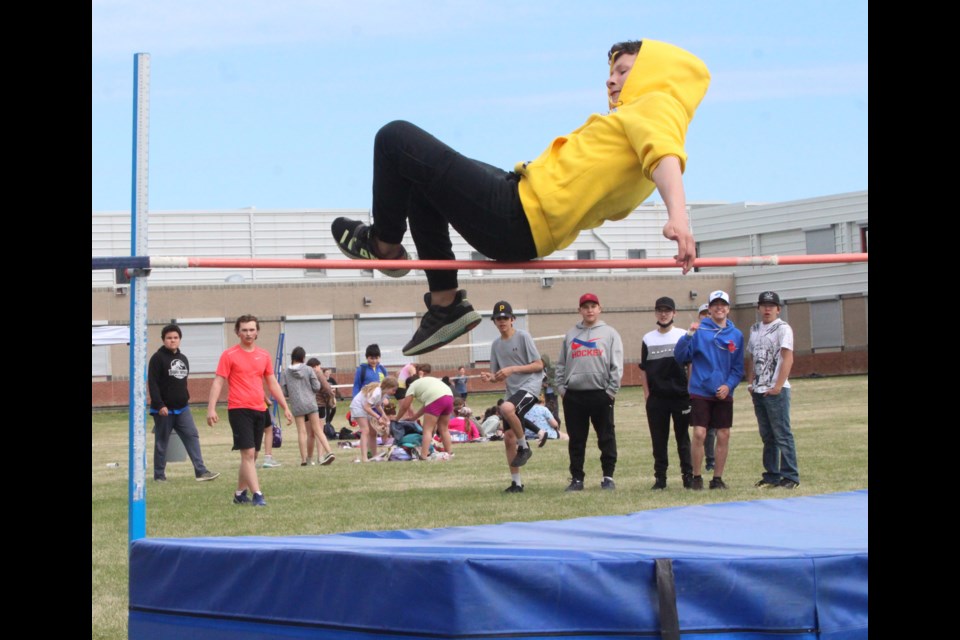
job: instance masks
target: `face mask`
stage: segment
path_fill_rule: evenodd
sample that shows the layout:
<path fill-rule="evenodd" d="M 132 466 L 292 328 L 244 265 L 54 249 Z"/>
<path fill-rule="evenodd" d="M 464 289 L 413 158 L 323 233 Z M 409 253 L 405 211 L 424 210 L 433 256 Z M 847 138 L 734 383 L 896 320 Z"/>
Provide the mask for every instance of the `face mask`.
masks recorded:
<path fill-rule="evenodd" d="M 675 320 L 671 319 L 670 321 L 666 323 L 662 323 L 659 321 L 657 321 L 657 325 L 662 328 L 666 328 L 673 324 Z"/>

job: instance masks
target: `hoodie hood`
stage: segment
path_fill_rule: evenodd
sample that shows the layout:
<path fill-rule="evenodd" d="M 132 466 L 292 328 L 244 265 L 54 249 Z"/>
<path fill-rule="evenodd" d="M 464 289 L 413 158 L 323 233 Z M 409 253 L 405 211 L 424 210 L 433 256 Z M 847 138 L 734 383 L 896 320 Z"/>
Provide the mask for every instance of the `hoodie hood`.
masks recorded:
<path fill-rule="evenodd" d="M 646 94 L 657 93 L 666 94 L 678 101 L 686 112 L 688 120 L 692 118 L 698 106 L 704 97 L 710 82 L 710 74 L 704 62 L 692 54 L 676 46 L 658 41 L 644 39 L 632 68 L 620 93 L 616 104 L 610 103 L 611 110 L 627 105 Z"/>
<path fill-rule="evenodd" d="M 306 379 L 308 376 L 308 367 L 306 367 L 304 363 L 297 363 L 288 367 L 286 371 L 289 377 L 296 379 Z"/>

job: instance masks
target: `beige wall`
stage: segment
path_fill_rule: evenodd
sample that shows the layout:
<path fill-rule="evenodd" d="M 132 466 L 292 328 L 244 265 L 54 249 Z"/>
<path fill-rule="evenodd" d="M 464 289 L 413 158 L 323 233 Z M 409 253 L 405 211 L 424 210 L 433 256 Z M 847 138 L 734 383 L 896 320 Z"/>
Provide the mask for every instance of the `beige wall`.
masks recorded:
<path fill-rule="evenodd" d="M 334 321 L 334 349 L 339 352 L 356 350 L 355 321 L 360 314 L 424 311 L 423 296 L 427 286 L 423 278 L 410 278 L 320 283 L 150 287 L 148 294 L 148 355 L 160 347 L 160 328 L 175 318 L 224 317 L 224 345 L 234 345 L 233 322 L 240 314 L 251 313 L 261 318 L 261 347 L 275 354 L 283 316 L 332 314 Z M 528 310 L 527 326 L 533 337 L 563 334 L 578 320 L 577 304 L 580 294 L 589 291 L 597 294 L 603 306 L 603 319 L 623 336 L 626 363 L 639 363 L 642 335 L 655 327 L 652 309 L 656 298 L 667 294 L 678 304 L 677 325 L 684 329 L 696 316 L 696 309 L 713 289 L 735 290 L 734 276 L 728 273 L 679 275 L 643 272 L 639 273 L 553 274 L 554 285 L 548 289 L 541 286 L 542 275 L 510 278 L 493 275 L 467 280 L 461 277 L 461 286 L 468 291 L 470 301 L 479 312 L 489 312 L 497 300 L 506 299 L 517 309 Z M 860 355 L 833 355 L 819 367 L 816 354 L 810 354 L 809 314 L 805 303 L 791 303 L 788 320 L 794 329 L 798 362 L 797 375 L 807 375 L 800 372 L 838 373 L 866 373 L 866 297 L 843 298 L 844 335 L 849 346 L 843 349 Z M 113 406 L 125 404 L 130 352 L 126 345 L 111 346 L 111 380 L 94 380 L 93 406 Z M 129 322 L 129 296 L 117 296 L 112 289 L 92 290 L 92 319 L 119 325 Z M 735 304 L 732 315 L 737 325 L 746 332 L 755 320 L 755 305 Z M 337 360 L 338 378 L 351 377 L 358 358 L 345 356 Z M 635 383 L 631 366 L 623 384 Z M 201 397 L 194 395 L 193 402 L 206 401 L 205 391 Z M 363 304 L 364 296 L 371 299 L 369 307 Z M 698 292 L 696 299 L 690 299 L 690 291 Z M 457 342 L 468 343 L 467 336 Z"/>

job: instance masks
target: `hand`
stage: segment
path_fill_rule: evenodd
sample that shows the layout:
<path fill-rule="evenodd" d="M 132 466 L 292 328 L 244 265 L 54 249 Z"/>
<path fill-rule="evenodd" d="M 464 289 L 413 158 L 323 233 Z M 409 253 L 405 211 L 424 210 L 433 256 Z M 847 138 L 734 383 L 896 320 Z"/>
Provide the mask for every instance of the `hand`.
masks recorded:
<path fill-rule="evenodd" d="M 293 423 L 294 419 L 294 417 L 292 413 L 289 408 L 290 407 L 285 407 L 284 410 L 284 415 L 286 419 L 287 423 L 288 426 Z"/>
<path fill-rule="evenodd" d="M 721 400 L 725 399 L 729 394 L 729 387 L 725 384 L 724 384 L 717 388 L 716 397 Z"/>
<path fill-rule="evenodd" d="M 775 386 L 771 388 L 764 394 L 765 396 L 772 395 L 779 395 L 781 391 L 782 387 L 779 387 Z"/>
<path fill-rule="evenodd" d="M 490 372 L 486 371 L 481 371 L 480 374 L 482 380 L 486 382 L 490 382 L 492 378 Z"/>
<path fill-rule="evenodd" d="M 165 416 L 169 415 L 169 412 L 166 406 L 162 406 L 158 413 L 160 416 Z"/>
<path fill-rule="evenodd" d="M 686 274 L 693 268 L 696 255 L 696 247 L 693 235 L 689 230 L 689 225 L 685 226 L 670 220 L 664 226 L 662 232 L 665 238 L 676 241 L 678 246 L 678 253 L 673 258 L 683 266 L 682 273 Z"/>
<path fill-rule="evenodd" d="M 214 426 L 218 422 L 219 418 L 216 410 L 208 410 L 207 417 L 207 422 L 208 426 Z"/>

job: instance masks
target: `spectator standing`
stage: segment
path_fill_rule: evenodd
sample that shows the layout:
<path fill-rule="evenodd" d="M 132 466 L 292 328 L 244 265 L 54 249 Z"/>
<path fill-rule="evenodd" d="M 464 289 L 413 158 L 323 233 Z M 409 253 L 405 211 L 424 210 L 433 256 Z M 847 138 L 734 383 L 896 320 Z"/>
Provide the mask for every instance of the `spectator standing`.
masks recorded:
<path fill-rule="evenodd" d="M 216 479 L 220 474 L 208 470 L 203 462 L 198 431 L 189 407 L 189 392 L 188 388 L 189 360 L 179 349 L 182 336 L 181 328 L 175 324 L 168 324 L 161 331 L 162 345 L 151 357 L 148 367 L 148 385 L 151 401 L 150 412 L 154 419 L 155 446 L 154 451 L 154 481 L 166 481 L 166 452 L 171 433 L 175 431 L 181 440 L 194 468 L 196 481 L 208 481 Z"/>
<path fill-rule="evenodd" d="M 298 435 L 298 445 L 301 459 L 300 466 L 308 466 L 312 458 L 312 451 L 308 451 L 308 428 L 312 437 L 319 445 L 318 453 L 322 453 L 321 465 L 330 464 L 335 459 L 321 426 L 317 395 L 323 388 L 314 368 L 305 364 L 305 348 L 298 346 L 291 351 L 291 365 L 283 371 L 281 385 L 295 419 Z"/>
<path fill-rule="evenodd" d="M 733 420 L 733 392 L 744 376 L 744 358 L 743 335 L 729 318 L 730 298 L 726 292 L 718 290 L 710 293 L 708 298 L 709 316 L 691 324 L 689 329 L 678 341 L 674 350 L 676 358 L 681 365 L 691 364 L 689 386 L 691 401 L 691 424 L 694 430 L 691 453 L 691 462 L 694 474 L 691 485 L 692 490 L 704 490 L 700 468 L 704 453 L 704 442 L 708 425 L 717 428 L 716 461 L 713 477 L 709 485 L 710 489 L 727 489 L 722 477 L 728 451 L 730 432 Z"/>
<path fill-rule="evenodd" d="M 537 402 L 541 385 L 543 364 L 539 353 L 529 333 L 514 327 L 515 316 L 508 301 L 499 301 L 494 305 L 492 319 L 501 335 L 491 344 L 490 371 L 481 371 L 482 380 L 489 382 L 504 382 L 506 387 L 504 401 L 500 407 L 500 414 L 506 426 L 504 430 L 504 444 L 512 484 L 504 491 L 508 493 L 522 493 L 524 488 L 519 467 L 524 466 L 532 455 L 532 450 L 525 439 L 522 420 L 526 414 Z"/>
<path fill-rule="evenodd" d="M 568 445 L 571 479 L 566 491 L 581 491 L 584 487 L 585 474 L 584 470 L 585 450 L 591 422 L 596 433 L 602 472 L 601 490 L 614 490 L 616 486 L 613 478 L 617 459 L 614 413 L 615 398 L 620 387 L 623 371 L 623 345 L 619 333 L 600 319 L 602 310 L 598 297 L 590 292 L 579 298 L 580 321 L 565 335 L 556 367 L 558 390 L 562 399 L 567 432 L 570 438 Z"/>
<path fill-rule="evenodd" d="M 458 370 L 458 376 L 453 379 L 454 385 L 455 396 L 465 402 L 468 394 L 467 387 L 467 380 L 465 367 L 461 366 Z"/>
<path fill-rule="evenodd" d="M 250 503 L 254 506 L 267 506 L 260 488 L 255 462 L 266 425 L 266 416 L 264 410 L 264 383 L 283 409 L 288 426 L 293 422 L 293 416 L 288 407 L 273 372 L 271 355 L 265 350 L 256 346 L 260 325 L 255 315 L 242 315 L 235 321 L 235 332 L 240 341 L 238 345 L 228 348 L 221 355 L 210 391 L 207 413 L 207 423 L 212 426 L 219 421 L 216 404 L 225 382 L 228 386 L 228 415 L 233 435 L 233 450 L 239 450 L 241 459 L 238 475 L 237 489 L 234 495 L 234 503 L 241 504 Z M 247 495 L 248 489 L 253 495 L 252 500 Z"/>
<path fill-rule="evenodd" d="M 655 482 L 651 489 L 656 490 L 665 489 L 667 484 L 668 450 L 671 417 L 672 418 L 683 488 L 690 488 L 692 484 L 689 425 L 691 408 L 686 367 L 679 364 L 674 356 L 674 350 L 679 338 L 686 332 L 674 326 L 676 307 L 671 297 L 661 297 L 656 300 L 654 310 L 657 328 L 643 336 L 641 349 L 640 376 L 645 398 L 645 406 L 653 453 Z"/>
<path fill-rule="evenodd" d="M 380 362 L 381 358 L 381 350 L 377 344 L 372 344 L 367 346 L 365 352 L 366 362 L 359 365 L 356 371 L 353 384 L 352 395 L 356 396 L 363 387 L 372 382 L 380 382 L 389 375 L 386 369 Z"/>
<path fill-rule="evenodd" d="M 762 477 L 755 485 L 760 488 L 779 487 L 792 490 L 800 484 L 796 448 L 790 421 L 791 386 L 788 379 L 794 362 L 793 331 L 789 324 L 780 319 L 781 303 L 779 295 L 773 291 L 764 291 L 759 296 L 757 306 L 762 319 L 751 327 L 747 350 L 751 354 L 753 374 L 749 388 L 758 422 L 760 436 L 763 443 L 762 461 L 764 469 Z"/>

